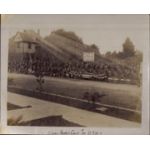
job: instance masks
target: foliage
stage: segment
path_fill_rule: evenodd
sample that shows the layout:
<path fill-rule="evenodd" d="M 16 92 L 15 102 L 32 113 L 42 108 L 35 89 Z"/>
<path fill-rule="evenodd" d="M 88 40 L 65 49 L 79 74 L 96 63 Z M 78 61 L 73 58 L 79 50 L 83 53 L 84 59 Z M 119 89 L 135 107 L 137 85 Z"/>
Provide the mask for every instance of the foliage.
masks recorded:
<path fill-rule="evenodd" d="M 94 49 L 98 50 L 99 48 L 98 49 L 97 45 L 93 44 L 90 46 L 93 50 Z"/>
<path fill-rule="evenodd" d="M 98 46 L 94 44 L 90 45 L 89 48 L 91 50 L 95 50 L 93 51 L 97 54 L 101 54 L 100 53 Z"/>
<path fill-rule="evenodd" d="M 112 52 L 108 52 L 104 55 L 107 57 L 112 58 L 124 59 L 128 58 L 133 57 L 137 54 L 136 53 L 134 45 L 130 39 L 131 38 L 126 38 L 125 42 L 123 44 L 123 50 L 117 53 L 116 51 Z"/>
<path fill-rule="evenodd" d="M 74 32 L 70 31 L 66 31 L 62 29 L 58 29 L 60 30 L 53 31 L 52 33 L 58 34 L 65 37 L 78 42 L 83 43 L 82 39 L 77 36 Z"/>
<path fill-rule="evenodd" d="M 135 48 L 132 42 L 128 37 L 123 45 L 123 53 L 122 53 L 124 58 L 134 56 L 135 54 Z"/>

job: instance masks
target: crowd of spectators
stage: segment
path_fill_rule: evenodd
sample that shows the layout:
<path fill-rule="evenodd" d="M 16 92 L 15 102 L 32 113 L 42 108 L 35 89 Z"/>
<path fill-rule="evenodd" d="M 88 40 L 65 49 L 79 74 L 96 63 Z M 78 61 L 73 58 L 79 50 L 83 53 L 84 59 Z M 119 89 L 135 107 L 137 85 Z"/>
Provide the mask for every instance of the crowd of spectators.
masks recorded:
<path fill-rule="evenodd" d="M 20 60 L 22 61 L 15 59 L 11 59 L 11 61 L 9 61 L 8 70 L 10 72 L 20 73 L 27 74 L 34 74 L 34 72 L 39 71 L 43 73 L 44 75 L 49 76 L 55 77 L 72 78 L 80 78 L 82 74 L 91 74 L 98 75 L 103 74 L 107 76 L 112 78 L 127 79 L 136 79 L 138 74 L 138 70 L 135 70 L 137 69 L 132 67 L 132 68 L 115 64 L 109 63 L 103 63 L 85 62 L 81 61 L 75 62 L 61 63 L 63 62 L 56 61 L 56 59 L 40 59 L 36 58 L 36 59 L 27 58 L 25 59 Z"/>

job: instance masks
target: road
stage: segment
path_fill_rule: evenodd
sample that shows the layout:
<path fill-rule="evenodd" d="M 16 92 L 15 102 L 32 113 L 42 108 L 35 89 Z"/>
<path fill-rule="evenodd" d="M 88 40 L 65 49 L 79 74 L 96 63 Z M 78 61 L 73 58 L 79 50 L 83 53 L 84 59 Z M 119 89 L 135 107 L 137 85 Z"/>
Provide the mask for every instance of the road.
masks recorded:
<path fill-rule="evenodd" d="M 71 107 L 63 105 L 50 102 L 43 101 L 42 99 L 33 98 L 21 95 L 8 92 L 8 101 L 9 103 L 24 107 L 29 105 L 32 107 L 28 108 L 24 108 L 13 110 L 8 111 L 8 118 L 16 118 L 20 116 L 23 116 L 22 121 L 27 121 L 41 118 L 49 116 L 58 115 L 63 115 L 63 118 L 67 120 L 81 125 L 87 127 L 140 127 L 140 123 L 137 123 L 113 117 L 84 110 Z"/>
<path fill-rule="evenodd" d="M 141 106 L 141 88 L 135 85 L 121 84 L 110 83 L 95 81 L 80 80 L 68 79 L 57 78 L 49 77 L 44 77 L 45 81 L 44 85 L 43 85 L 45 92 L 47 92 L 65 96 L 68 96 L 81 99 L 83 98 L 83 94 L 87 91 L 93 92 L 96 91 L 107 96 L 101 98 L 101 102 L 105 104 L 109 104 L 110 105 L 123 107 L 131 109 L 140 110 Z M 36 78 L 35 77 L 31 75 L 13 74 L 9 74 L 9 80 L 10 78 L 14 81 L 8 84 L 11 85 L 25 89 L 35 90 L 37 86 Z"/>
<path fill-rule="evenodd" d="M 52 77 L 44 77 L 45 80 L 50 82 L 54 82 L 57 81 L 59 85 L 60 84 L 69 84 L 69 86 L 82 86 L 84 85 L 89 87 L 102 88 L 100 87 L 113 90 L 115 90 L 127 92 L 133 95 L 133 96 L 137 96 L 137 94 L 140 95 L 141 88 L 135 85 L 125 84 L 111 83 L 99 81 L 84 80 L 74 79 L 68 79 Z M 29 81 L 34 79 L 36 78 L 32 75 L 16 74 L 12 73 L 7 75 L 11 78 L 17 79 L 18 81 L 24 79 L 22 80 L 27 80 Z"/>

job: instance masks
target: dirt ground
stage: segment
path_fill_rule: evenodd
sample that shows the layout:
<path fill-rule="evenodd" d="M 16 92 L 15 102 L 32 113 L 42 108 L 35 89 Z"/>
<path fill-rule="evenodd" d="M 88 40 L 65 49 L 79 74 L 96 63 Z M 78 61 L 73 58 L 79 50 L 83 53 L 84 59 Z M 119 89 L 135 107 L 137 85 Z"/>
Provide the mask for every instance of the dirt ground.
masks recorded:
<path fill-rule="evenodd" d="M 142 109 L 141 108 L 141 88 L 135 85 L 121 84 L 109 83 L 105 82 L 93 81 L 81 80 L 65 79 L 59 78 L 45 77 L 45 82 L 43 85 L 44 91 L 61 95 L 73 97 L 78 98 L 83 98 L 84 93 L 88 91 L 92 93 L 96 91 L 97 92 L 101 94 L 105 94 L 105 96 L 100 99 L 101 103 L 108 104 L 138 110 Z M 9 82 L 8 87 L 9 85 L 13 86 L 20 87 L 24 89 L 36 90 L 37 84 L 36 79 L 34 76 L 30 75 L 10 74 L 9 75 L 9 79 L 11 79 L 11 82 Z"/>

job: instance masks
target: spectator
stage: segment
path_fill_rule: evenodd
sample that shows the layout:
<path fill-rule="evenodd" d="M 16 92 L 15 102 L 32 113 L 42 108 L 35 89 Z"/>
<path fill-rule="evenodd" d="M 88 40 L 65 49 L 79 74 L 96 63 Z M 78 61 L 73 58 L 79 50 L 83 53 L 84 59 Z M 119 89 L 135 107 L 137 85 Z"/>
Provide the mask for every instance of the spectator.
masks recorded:
<path fill-rule="evenodd" d="M 80 78 L 82 74 L 86 74 L 91 73 L 95 75 L 103 74 L 109 77 L 114 77 L 120 79 L 122 78 L 127 79 L 137 79 L 138 81 L 138 68 L 137 70 L 135 66 L 124 66 L 113 64 L 110 63 L 110 64 L 103 62 L 96 63 L 92 62 L 85 62 L 81 61 L 69 63 L 64 63 L 59 61 L 53 57 L 51 56 L 47 56 L 47 58 L 41 58 L 43 57 L 38 58 L 38 56 L 32 57 L 29 60 L 29 55 L 25 55 L 27 56 L 22 59 L 22 57 L 10 59 L 8 66 L 8 70 L 9 72 L 13 72 L 27 74 L 32 74 L 36 69 L 40 69 L 45 75 L 57 77 L 72 78 Z"/>

